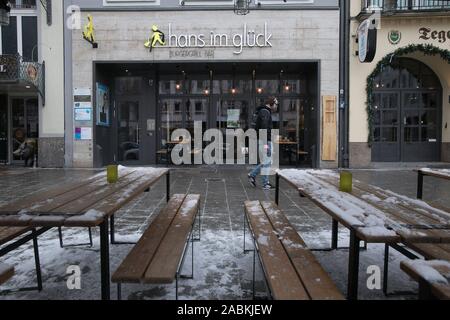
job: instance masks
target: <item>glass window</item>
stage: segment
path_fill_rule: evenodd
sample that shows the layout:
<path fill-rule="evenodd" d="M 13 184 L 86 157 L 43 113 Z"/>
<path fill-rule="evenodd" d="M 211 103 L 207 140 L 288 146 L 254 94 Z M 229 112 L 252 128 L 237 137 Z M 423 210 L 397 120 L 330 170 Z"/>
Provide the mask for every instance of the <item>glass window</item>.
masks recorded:
<path fill-rule="evenodd" d="M 213 94 L 248 94 L 252 92 L 252 81 L 244 79 L 244 80 L 240 79 L 236 80 L 229 79 L 225 80 L 213 80 Z"/>
<path fill-rule="evenodd" d="M 280 84 L 279 80 L 256 80 L 255 82 L 256 90 L 257 94 L 277 94 L 280 92 L 279 88 Z"/>
<path fill-rule="evenodd" d="M 141 94 L 141 90 L 142 78 L 140 77 L 121 77 L 123 78 L 118 78 L 116 83 L 117 85 L 116 91 L 118 95 L 137 95 Z"/>
<path fill-rule="evenodd" d="M 37 38 L 37 17 L 33 16 L 23 16 L 22 19 L 22 50 L 22 54 L 24 61 L 38 61 Z"/>
<path fill-rule="evenodd" d="M 183 94 L 185 89 L 184 81 L 174 79 L 176 80 L 161 80 L 159 83 L 159 94 L 169 94 L 176 95 Z"/>
<path fill-rule="evenodd" d="M 15 54 L 18 52 L 17 37 L 17 17 L 11 16 L 10 19 L 10 23 L 8 27 L 3 26 L 1 27 L 2 35 L 2 54 Z"/>
<path fill-rule="evenodd" d="M 385 142 L 397 142 L 397 128 L 395 127 L 385 127 L 383 128 L 382 129 L 382 140 Z"/>
<path fill-rule="evenodd" d="M 182 101 L 181 99 L 161 99 L 161 147 L 168 147 L 168 142 L 170 142 L 172 132 L 177 129 L 182 128 L 183 119 L 183 115 L 181 111 Z"/>

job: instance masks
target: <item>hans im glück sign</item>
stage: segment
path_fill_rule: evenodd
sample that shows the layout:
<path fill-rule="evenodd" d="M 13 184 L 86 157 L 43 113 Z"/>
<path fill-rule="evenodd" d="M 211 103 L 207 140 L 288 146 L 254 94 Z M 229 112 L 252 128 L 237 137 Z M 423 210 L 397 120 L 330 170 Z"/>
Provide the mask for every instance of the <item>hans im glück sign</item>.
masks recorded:
<path fill-rule="evenodd" d="M 235 33 L 227 33 L 217 32 L 212 30 L 206 33 L 191 33 L 187 32 L 175 33 L 172 24 L 168 24 L 167 28 L 161 30 L 157 25 L 153 25 L 149 37 L 145 43 L 145 45 L 151 52 L 155 47 L 178 48 L 229 48 L 233 49 L 233 53 L 237 55 L 242 53 L 245 48 L 260 47 L 258 48 L 272 47 L 271 39 L 273 34 L 269 32 L 267 23 L 264 23 L 264 26 L 259 28 L 253 28 L 246 24 L 244 24 L 239 32 Z"/>

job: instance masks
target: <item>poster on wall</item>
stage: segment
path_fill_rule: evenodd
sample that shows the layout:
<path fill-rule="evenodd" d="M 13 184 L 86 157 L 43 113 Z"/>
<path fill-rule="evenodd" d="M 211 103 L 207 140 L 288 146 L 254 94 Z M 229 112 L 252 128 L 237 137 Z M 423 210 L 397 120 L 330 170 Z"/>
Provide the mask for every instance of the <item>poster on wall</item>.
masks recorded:
<path fill-rule="evenodd" d="M 75 119 L 75 121 L 88 121 L 92 120 L 91 113 L 92 111 L 90 107 L 78 107 L 74 109 Z"/>
<path fill-rule="evenodd" d="M 96 97 L 97 107 L 97 125 L 102 126 L 109 126 L 110 124 L 110 93 L 109 88 L 105 85 L 97 83 L 97 93 Z"/>
<path fill-rule="evenodd" d="M 240 109 L 228 109 L 227 112 L 227 128 L 239 128 L 240 120 Z"/>

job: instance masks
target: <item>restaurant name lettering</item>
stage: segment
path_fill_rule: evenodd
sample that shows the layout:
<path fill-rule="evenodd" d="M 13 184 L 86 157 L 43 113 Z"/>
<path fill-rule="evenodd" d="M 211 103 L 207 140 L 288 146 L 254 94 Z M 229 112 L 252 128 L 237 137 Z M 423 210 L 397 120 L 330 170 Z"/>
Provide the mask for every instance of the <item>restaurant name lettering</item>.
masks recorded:
<path fill-rule="evenodd" d="M 430 28 L 423 27 L 419 29 L 419 34 L 420 34 L 419 38 L 425 40 L 435 40 L 439 42 L 440 43 L 444 43 L 449 40 L 450 42 L 450 30 L 446 31 L 442 30 L 441 31 L 435 30 L 430 29 Z"/>

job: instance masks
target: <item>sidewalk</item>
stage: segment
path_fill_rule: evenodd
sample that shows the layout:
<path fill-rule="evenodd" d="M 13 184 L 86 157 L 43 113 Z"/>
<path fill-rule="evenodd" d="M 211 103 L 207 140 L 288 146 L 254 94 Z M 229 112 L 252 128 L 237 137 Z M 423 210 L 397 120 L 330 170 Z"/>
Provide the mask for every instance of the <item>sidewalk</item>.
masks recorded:
<path fill-rule="evenodd" d="M 247 181 L 247 172 L 243 168 L 220 167 L 173 168 L 171 193 L 200 193 L 202 197 L 202 238 L 200 243 L 195 243 L 195 280 L 180 280 L 180 299 L 251 299 L 252 253 L 243 254 L 243 201 L 248 200 L 274 200 L 274 192 L 251 187 Z M 56 230 L 52 230 L 39 238 L 44 287 L 42 292 L 22 292 L 0 297 L 0 299 L 98 299 L 100 291 L 99 270 L 99 247 L 98 230 L 94 230 L 94 248 L 85 247 L 60 249 Z M 325 248 L 330 246 L 331 218 L 306 199 L 299 197 L 295 189 L 282 182 L 279 204 L 310 248 Z M 125 207 L 116 216 L 116 240 L 136 241 L 155 215 L 165 203 L 165 181 L 160 181 L 153 189 Z M 0 204 L 72 179 L 82 179 L 95 174 L 95 170 L 30 170 L 26 173 L 0 176 L 0 182 L 3 191 L 0 195 Z M 353 172 L 355 178 L 411 197 L 415 197 L 416 175 L 413 171 L 367 170 L 358 170 Z M 16 275 L 1 289 L 33 286 L 35 278 L 32 246 L 28 244 L 1 258 L 2 262 L 16 266 Z M 345 249 L 335 252 L 315 252 L 316 256 L 345 295 L 346 291 L 347 260 L 348 254 Z M 380 290 L 367 290 L 365 269 L 370 265 L 379 265 L 382 271 L 384 246 L 370 245 L 367 251 L 361 252 L 360 295 L 361 299 L 387 299 Z M 173 299 L 175 295 L 175 285 L 124 285 L 122 295 L 124 299 Z M 399 269 L 399 263 L 404 258 L 393 252 L 391 256 L 389 290 L 417 290 L 416 285 Z M 425 199 L 449 205 L 450 189 L 447 183 L 436 179 L 425 179 Z M 66 270 L 69 265 L 79 265 L 82 271 L 81 290 L 68 290 L 66 284 Z M 111 245 L 111 273 L 115 270 L 132 246 L 128 245 Z M 88 238 L 87 230 L 77 229 L 63 229 L 65 243 L 86 242 Z M 265 289 L 261 268 L 257 266 L 257 294 L 264 299 Z M 340 246 L 348 246 L 348 233 L 342 228 L 339 235 Z M 116 288 L 112 285 L 111 297 L 116 298 Z M 185 263 L 185 273 L 190 273 L 190 263 Z M 401 296 L 393 299 L 409 299 L 415 297 Z M 185 261 L 191 261 L 189 253 Z"/>

